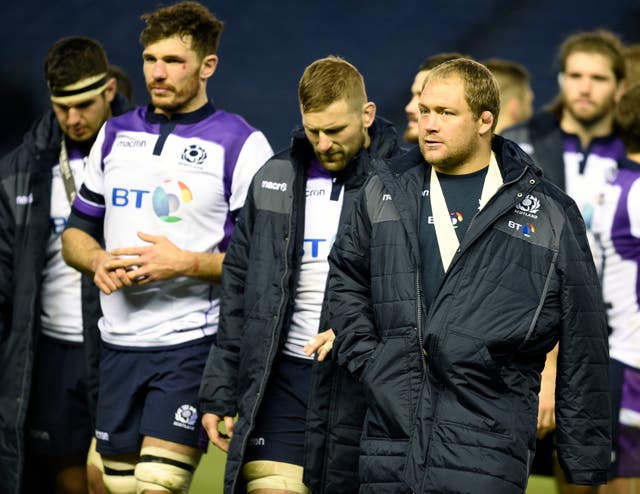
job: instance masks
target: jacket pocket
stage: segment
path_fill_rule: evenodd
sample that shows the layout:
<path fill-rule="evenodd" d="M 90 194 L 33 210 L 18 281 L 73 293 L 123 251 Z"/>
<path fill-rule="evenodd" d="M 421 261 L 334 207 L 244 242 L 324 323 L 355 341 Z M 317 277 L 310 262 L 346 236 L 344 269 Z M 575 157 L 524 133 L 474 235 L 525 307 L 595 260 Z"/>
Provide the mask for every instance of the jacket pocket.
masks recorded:
<path fill-rule="evenodd" d="M 456 492 L 470 492 L 471 486 L 477 486 L 477 492 L 523 492 L 527 482 L 529 451 L 520 441 L 512 437 L 470 426 L 441 421 L 435 424 L 430 439 L 430 451 L 425 481 L 425 491 L 436 492 L 446 485 Z"/>
<path fill-rule="evenodd" d="M 513 402 L 511 392 L 502 377 L 502 366 L 493 359 L 482 338 L 471 335 L 461 328 L 456 328 L 448 331 L 440 346 L 438 353 L 434 358 L 444 386 L 438 403 L 437 420 L 488 433 L 511 437 L 513 425 Z"/>
<path fill-rule="evenodd" d="M 410 347 L 409 342 L 416 342 L 412 334 L 413 328 L 406 327 L 388 337 L 381 342 L 368 363 L 362 375 L 364 393 L 368 408 L 365 420 L 364 433 L 365 437 L 374 438 L 407 438 L 410 432 L 413 410 L 411 382 L 412 377 L 408 360 L 415 349 Z"/>

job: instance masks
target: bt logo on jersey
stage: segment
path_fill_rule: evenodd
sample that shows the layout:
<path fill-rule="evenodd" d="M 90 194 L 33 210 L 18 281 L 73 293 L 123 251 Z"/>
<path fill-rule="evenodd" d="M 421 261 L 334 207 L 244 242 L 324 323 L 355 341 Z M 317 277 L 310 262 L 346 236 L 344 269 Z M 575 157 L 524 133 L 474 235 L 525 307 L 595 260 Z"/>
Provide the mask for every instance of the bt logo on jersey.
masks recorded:
<path fill-rule="evenodd" d="M 154 213 L 162 220 L 169 223 L 179 222 L 183 219 L 175 214 L 185 204 L 191 202 L 193 198 L 192 192 L 186 184 L 178 180 L 172 179 L 165 179 L 160 186 L 156 187 L 153 191 L 141 189 L 130 189 L 114 187 L 111 194 L 113 207 L 133 207 L 140 210 L 144 204 L 148 204 L 148 197 L 151 197 L 151 203 Z"/>
<path fill-rule="evenodd" d="M 116 207 L 124 207 L 128 206 L 132 203 L 137 210 L 142 207 L 144 195 L 151 193 L 148 190 L 119 188 L 115 187 L 112 190 L 112 205 Z"/>
<path fill-rule="evenodd" d="M 153 195 L 153 205 L 154 211 L 159 218 L 166 222 L 171 223 L 181 221 L 182 218 L 174 215 L 180 208 L 182 204 L 191 202 L 193 197 L 190 189 L 181 181 L 171 179 L 163 180 L 163 184 L 155 189 Z"/>

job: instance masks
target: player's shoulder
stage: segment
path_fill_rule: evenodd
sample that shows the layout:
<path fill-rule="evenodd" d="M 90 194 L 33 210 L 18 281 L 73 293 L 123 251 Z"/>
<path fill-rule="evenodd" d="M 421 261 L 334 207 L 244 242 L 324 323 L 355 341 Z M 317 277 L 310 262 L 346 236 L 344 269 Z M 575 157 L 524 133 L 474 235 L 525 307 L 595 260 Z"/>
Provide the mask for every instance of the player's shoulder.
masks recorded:
<path fill-rule="evenodd" d="M 205 119 L 204 123 L 210 125 L 215 132 L 221 136 L 231 136 L 236 138 L 245 140 L 252 134 L 260 131 L 246 121 L 246 119 L 240 115 L 223 110 L 215 109 L 217 110 Z"/>

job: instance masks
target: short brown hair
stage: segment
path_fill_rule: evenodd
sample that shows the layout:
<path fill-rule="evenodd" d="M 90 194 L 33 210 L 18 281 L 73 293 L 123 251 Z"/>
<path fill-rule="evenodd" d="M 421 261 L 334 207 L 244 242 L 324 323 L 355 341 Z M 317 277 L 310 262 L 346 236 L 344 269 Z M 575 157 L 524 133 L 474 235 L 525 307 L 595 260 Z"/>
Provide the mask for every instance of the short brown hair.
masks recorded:
<path fill-rule="evenodd" d="M 101 44 L 93 38 L 76 36 L 62 38 L 52 45 L 47 53 L 44 64 L 45 79 L 50 88 L 61 88 L 77 82 L 88 77 L 106 73 L 108 69 L 108 62 L 106 53 Z"/>
<path fill-rule="evenodd" d="M 627 152 L 632 153 L 636 153 L 640 152 L 640 84 L 635 84 L 625 91 L 615 109 L 615 117 L 618 133 L 626 148 Z"/>
<path fill-rule="evenodd" d="M 344 59 L 336 56 L 329 56 L 315 61 L 306 68 L 299 82 L 298 96 L 303 113 L 320 111 L 337 101 L 344 99 L 356 108 L 367 103 L 367 96 L 363 77 L 356 67 Z"/>
<path fill-rule="evenodd" d="M 530 87 L 530 78 L 529 73 L 525 67 L 519 63 L 504 59 L 496 58 L 491 58 L 482 62 L 491 72 L 498 83 L 501 95 L 503 97 L 514 95 L 519 98 L 523 98 L 525 93 Z"/>
<path fill-rule="evenodd" d="M 431 56 L 425 59 L 419 67 L 419 71 L 430 70 L 442 63 L 453 60 L 457 58 L 465 58 L 470 59 L 473 57 L 456 52 L 443 52 Z"/>
<path fill-rule="evenodd" d="M 191 36 L 192 49 L 202 58 L 217 52 L 220 37 L 224 26 L 223 22 L 218 19 L 204 6 L 198 2 L 184 1 L 168 7 L 161 8 L 153 12 L 142 15 L 141 19 L 147 24 L 140 36 L 140 41 L 144 47 L 161 40 L 176 36 L 183 37 Z"/>
<path fill-rule="evenodd" d="M 483 65 L 475 61 L 464 58 L 458 58 L 441 64 L 430 70 L 425 79 L 425 85 L 432 80 L 440 80 L 456 76 L 463 80 L 465 99 L 474 117 L 479 118 L 484 111 L 488 111 L 492 113 L 494 119 L 492 128 L 493 132 L 497 123 L 500 110 L 500 94 L 497 81 L 490 71 Z"/>
<path fill-rule="evenodd" d="M 577 52 L 590 53 L 596 53 L 606 57 L 610 60 L 612 69 L 617 80 L 619 81 L 625 78 L 626 73 L 623 52 L 623 45 L 619 38 L 611 32 L 606 30 L 596 30 L 594 31 L 578 33 L 568 37 L 560 47 L 558 55 L 558 61 L 561 73 L 565 71 L 568 57 L 572 54 Z"/>

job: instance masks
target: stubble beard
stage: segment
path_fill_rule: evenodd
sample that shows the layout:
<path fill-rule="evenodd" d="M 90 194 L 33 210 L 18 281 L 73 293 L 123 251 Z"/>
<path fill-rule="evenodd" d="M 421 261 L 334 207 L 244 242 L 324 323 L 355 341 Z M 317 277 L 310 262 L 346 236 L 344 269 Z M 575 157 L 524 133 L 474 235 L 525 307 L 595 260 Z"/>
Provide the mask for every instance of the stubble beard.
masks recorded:
<path fill-rule="evenodd" d="M 152 95 L 152 102 L 155 108 L 162 110 L 169 113 L 178 113 L 184 108 L 188 106 L 193 99 L 195 99 L 198 94 L 199 86 L 199 80 L 197 77 L 193 77 L 183 89 L 178 91 L 172 86 L 167 86 L 170 90 L 171 98 L 153 97 Z"/>
<path fill-rule="evenodd" d="M 429 159 L 424 148 L 422 148 L 422 154 L 426 162 L 440 172 L 447 173 L 448 171 L 452 171 L 464 164 L 473 156 L 475 149 L 471 146 L 467 146 L 451 152 L 441 158 Z"/>
<path fill-rule="evenodd" d="M 564 108 L 570 114 L 572 118 L 584 128 L 589 128 L 594 127 L 610 116 L 613 111 L 613 105 L 612 101 L 609 105 L 601 105 L 596 107 L 590 114 L 582 115 L 575 111 L 571 104 L 565 101 Z"/>

